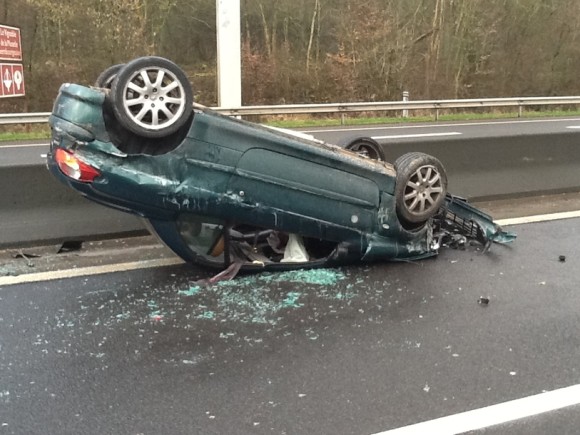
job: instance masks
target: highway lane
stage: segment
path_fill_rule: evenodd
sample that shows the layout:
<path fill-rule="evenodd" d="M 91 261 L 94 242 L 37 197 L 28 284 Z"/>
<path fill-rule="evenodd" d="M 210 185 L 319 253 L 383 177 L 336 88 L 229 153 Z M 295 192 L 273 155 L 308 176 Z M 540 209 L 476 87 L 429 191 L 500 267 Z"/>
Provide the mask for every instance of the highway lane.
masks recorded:
<path fill-rule="evenodd" d="M 355 266 L 312 273 L 247 276 L 218 287 L 197 287 L 196 280 L 209 273 L 186 265 L 0 287 L 0 434 L 93 434 L 109 433 L 154 434 L 228 433 L 245 434 L 373 434 L 578 384 L 580 349 L 577 345 L 580 301 L 576 294 L 580 271 L 577 247 L 580 242 L 579 219 L 516 226 L 519 238 L 511 247 L 496 246 L 485 256 L 472 245 L 464 251 L 444 249 L 438 258 L 414 263 L 392 263 Z M 481 433 L 538 433 L 539 428 L 551 433 L 576 433 L 579 406 L 482 430 Z M 477 303 L 482 296 L 489 298 L 489 305 Z"/>
<path fill-rule="evenodd" d="M 299 129 L 329 143 L 338 143 L 341 139 L 351 136 L 368 136 L 376 138 L 380 143 L 386 146 L 393 143 L 428 142 L 435 140 L 451 140 L 492 139 L 502 137 L 514 137 L 562 134 L 580 135 L 580 118 L 576 117 L 568 118 L 476 121 L 448 123 L 434 123 L 364 126 L 353 126 L 307 129 Z M 40 163 L 42 155 L 48 151 L 48 141 L 37 140 L 23 143 L 11 142 L 0 143 L 0 167 Z"/>
<path fill-rule="evenodd" d="M 19 166 L 41 165 L 45 164 L 46 158 L 42 156 L 48 152 L 49 146 L 47 140 L 34 140 L 34 141 L 4 142 L 0 142 L 0 168 Z"/>
<path fill-rule="evenodd" d="M 317 128 L 304 131 L 324 140 L 333 143 L 350 134 L 354 136 L 363 135 L 376 138 L 379 142 L 387 144 L 394 141 L 413 142 L 419 142 L 425 140 L 435 140 L 440 138 L 461 139 L 467 140 L 472 139 L 507 137 L 512 136 L 529 136 L 546 135 L 577 132 L 580 125 L 580 118 L 571 117 L 569 118 L 539 119 L 499 120 L 455 122 L 433 122 L 429 123 L 392 125 L 339 127 L 333 128 Z"/>

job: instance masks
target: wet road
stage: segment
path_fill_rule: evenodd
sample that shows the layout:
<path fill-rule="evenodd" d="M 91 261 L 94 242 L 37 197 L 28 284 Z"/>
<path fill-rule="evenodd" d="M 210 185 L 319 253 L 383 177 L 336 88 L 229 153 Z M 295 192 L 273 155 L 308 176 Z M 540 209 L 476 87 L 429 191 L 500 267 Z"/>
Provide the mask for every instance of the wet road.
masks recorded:
<path fill-rule="evenodd" d="M 318 271 L 248 276 L 208 288 L 194 284 L 208 273 L 185 266 L 178 266 L 0 287 L 0 434 L 372 434 L 577 384 L 580 368 L 579 336 L 580 302 L 577 293 L 580 265 L 577 257 L 580 219 L 514 226 L 520 237 L 512 247 L 496 246 L 485 256 L 473 246 L 464 251 L 445 249 L 437 259 L 413 263 L 387 263 Z M 580 407 L 573 407 L 485 430 L 480 433 L 576 433 Z M 490 299 L 489 306 L 478 303 L 481 295 Z"/>

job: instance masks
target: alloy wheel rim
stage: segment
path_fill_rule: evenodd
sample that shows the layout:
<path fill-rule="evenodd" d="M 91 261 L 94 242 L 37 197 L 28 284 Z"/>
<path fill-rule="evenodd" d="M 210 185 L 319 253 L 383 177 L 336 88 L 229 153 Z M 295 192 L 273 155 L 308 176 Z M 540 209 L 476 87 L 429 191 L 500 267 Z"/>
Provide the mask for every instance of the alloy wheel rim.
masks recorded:
<path fill-rule="evenodd" d="M 128 82 L 124 90 L 123 106 L 128 116 L 138 125 L 149 130 L 159 130 L 170 126 L 177 122 L 184 111 L 186 100 L 184 87 L 171 71 L 160 68 L 150 68 L 137 71 Z"/>
<path fill-rule="evenodd" d="M 413 173 L 406 184 L 404 196 L 404 202 L 407 209 L 412 215 L 422 215 L 430 210 L 437 205 L 439 199 L 443 192 L 442 179 L 438 170 L 433 165 L 427 165 L 419 168 Z"/>

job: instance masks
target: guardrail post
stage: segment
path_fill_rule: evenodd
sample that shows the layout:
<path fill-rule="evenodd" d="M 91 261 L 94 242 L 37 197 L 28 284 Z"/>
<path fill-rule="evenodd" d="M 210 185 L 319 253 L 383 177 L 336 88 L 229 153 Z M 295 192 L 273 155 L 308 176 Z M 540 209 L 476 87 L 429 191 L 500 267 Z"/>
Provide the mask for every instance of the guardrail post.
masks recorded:
<path fill-rule="evenodd" d="M 523 115 L 523 107 L 522 105 L 518 105 L 518 118 L 521 118 Z"/>
<path fill-rule="evenodd" d="M 341 126 L 344 126 L 346 122 L 345 117 L 345 113 L 343 112 L 340 117 L 341 117 Z"/>
<path fill-rule="evenodd" d="M 402 96 L 403 100 L 401 101 L 405 102 L 408 102 L 409 100 L 409 92 L 407 91 L 403 91 Z M 409 113 L 408 109 L 403 109 L 402 114 L 403 118 L 408 118 L 409 114 Z"/>
<path fill-rule="evenodd" d="M 438 121 L 439 119 L 439 110 L 437 107 L 435 110 L 435 121 Z"/>

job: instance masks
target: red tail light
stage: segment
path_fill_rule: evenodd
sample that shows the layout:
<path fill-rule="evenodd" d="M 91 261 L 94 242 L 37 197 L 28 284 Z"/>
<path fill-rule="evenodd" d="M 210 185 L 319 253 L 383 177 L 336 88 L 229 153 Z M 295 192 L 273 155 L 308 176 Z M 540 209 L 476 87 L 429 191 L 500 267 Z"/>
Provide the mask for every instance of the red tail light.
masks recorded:
<path fill-rule="evenodd" d="M 55 153 L 55 159 L 61 171 L 69 177 L 82 182 L 92 182 L 97 177 L 101 175 L 100 171 L 76 158 L 73 154 L 60 148 L 58 148 Z"/>

